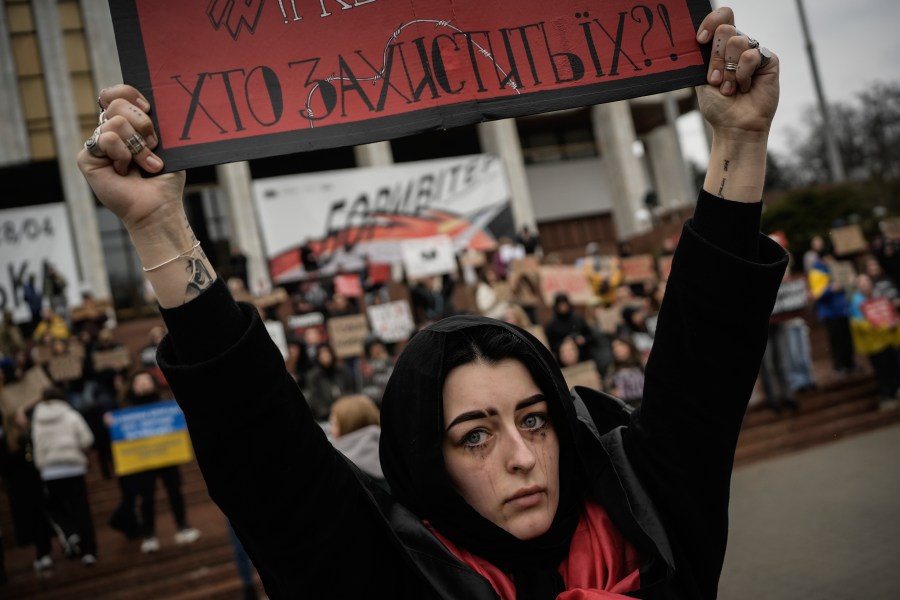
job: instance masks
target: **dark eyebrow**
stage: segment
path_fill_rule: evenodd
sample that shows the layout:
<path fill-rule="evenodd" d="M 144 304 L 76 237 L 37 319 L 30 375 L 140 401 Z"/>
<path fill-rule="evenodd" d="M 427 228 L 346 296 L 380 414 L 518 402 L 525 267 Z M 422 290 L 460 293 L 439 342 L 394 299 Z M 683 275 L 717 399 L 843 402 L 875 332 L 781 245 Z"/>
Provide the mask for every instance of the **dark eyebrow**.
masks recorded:
<path fill-rule="evenodd" d="M 493 409 L 479 410 L 465 412 L 459 415 L 447 426 L 446 431 L 448 431 L 456 425 L 463 422 L 497 415 L 497 411 Z M 522 400 L 516 405 L 515 410 L 518 411 L 546 400 L 542 394 L 537 394 Z"/>

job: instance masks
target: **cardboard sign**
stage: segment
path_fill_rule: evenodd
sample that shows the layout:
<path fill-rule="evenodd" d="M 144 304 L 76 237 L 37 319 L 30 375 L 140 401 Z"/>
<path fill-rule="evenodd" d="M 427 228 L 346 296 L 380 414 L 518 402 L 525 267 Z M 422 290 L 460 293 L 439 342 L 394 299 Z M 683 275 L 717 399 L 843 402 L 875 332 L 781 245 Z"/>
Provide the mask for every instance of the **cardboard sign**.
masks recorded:
<path fill-rule="evenodd" d="M 830 234 L 832 243 L 834 247 L 835 254 L 839 256 L 844 256 L 867 252 L 869 247 L 867 242 L 859 225 L 855 224 L 831 230 Z"/>
<path fill-rule="evenodd" d="M 771 315 L 777 315 L 794 312 L 802 311 L 807 307 L 808 301 L 808 291 L 805 279 L 795 279 L 783 282 L 779 288 L 774 308 Z"/>
<path fill-rule="evenodd" d="M 369 306 L 367 312 L 373 333 L 381 340 L 386 343 L 393 343 L 407 340 L 415 330 L 415 326 L 410 307 L 408 302 L 403 300 Z"/>
<path fill-rule="evenodd" d="M 900 322 L 900 316 L 890 300 L 886 298 L 873 298 L 863 303 L 860 307 L 864 317 L 873 327 L 881 329 L 891 329 L 897 327 Z"/>
<path fill-rule="evenodd" d="M 66 353 L 68 354 L 51 357 L 47 364 L 47 368 L 52 379 L 57 382 L 63 382 L 81 379 L 83 368 L 83 359 L 71 353 Z"/>
<path fill-rule="evenodd" d="M 562 265 L 540 266 L 539 271 L 541 292 L 545 305 L 552 306 L 556 293 L 566 293 L 572 305 L 585 305 L 593 301 L 594 295 L 583 269 L 574 266 Z"/>
<path fill-rule="evenodd" d="M 334 283 L 335 293 L 340 294 L 348 298 L 360 298 L 363 294 L 362 285 L 358 274 L 343 274 L 334 276 Z"/>
<path fill-rule="evenodd" d="M 597 390 L 602 389 L 602 380 L 596 365 L 593 361 L 587 361 L 561 369 L 567 385 L 570 389 L 576 386 L 582 386 Z"/>
<path fill-rule="evenodd" d="M 857 271 L 851 261 L 837 261 L 829 264 L 830 269 L 833 282 L 844 290 L 850 289 L 854 287 Z"/>
<path fill-rule="evenodd" d="M 657 277 L 654 265 L 654 259 L 652 255 L 648 254 L 643 254 L 622 258 L 620 262 L 620 266 L 623 276 L 623 280 L 625 284 L 639 283 L 647 281 L 655 281 Z"/>
<path fill-rule="evenodd" d="M 895 241 L 900 240 L 900 217 L 890 217 L 892 218 L 883 219 L 879 224 L 879 228 L 886 239 Z"/>
<path fill-rule="evenodd" d="M 370 332 L 366 315 L 360 314 L 332 318 L 327 321 L 327 327 L 330 344 L 334 350 L 336 357 L 341 359 L 349 357 L 360 356 L 364 353 L 364 341 Z"/>
<path fill-rule="evenodd" d="M 110 4 L 124 80 L 140 89 L 154 106 L 150 115 L 159 131 L 160 145 L 157 149 L 169 170 L 369 142 L 477 122 L 626 99 L 705 83 L 709 45 L 701 49 L 694 38 L 702 18 L 711 10 L 709 0 L 672 0 L 643 4 L 628 1 L 518 0 L 514 3 L 467 0 L 299 0 L 268 2 L 263 0 L 116 0 Z"/>
<path fill-rule="evenodd" d="M 97 351 L 93 352 L 93 361 L 94 369 L 98 371 L 108 369 L 118 371 L 128 369 L 131 365 L 131 355 L 129 349 L 125 346 L 120 346 L 109 350 Z"/>
<path fill-rule="evenodd" d="M 600 330 L 606 334 L 613 335 L 617 332 L 619 326 L 623 324 L 622 310 L 621 306 L 614 305 L 610 307 L 605 307 L 599 306 L 594 308 L 594 316 Z"/>
<path fill-rule="evenodd" d="M 404 241 L 402 245 L 402 251 L 404 267 L 408 278 L 412 280 L 455 272 L 457 268 L 455 256 L 451 239 L 446 234 L 427 238 L 414 239 Z"/>
<path fill-rule="evenodd" d="M 40 400 L 44 390 L 52 386 L 52 382 L 42 367 L 36 366 L 28 370 L 19 381 L 7 384 L 0 388 L 0 411 L 4 415 L 13 415 L 17 409 L 30 403 Z"/>
<path fill-rule="evenodd" d="M 174 400 L 146 405 L 111 411 L 110 435 L 116 475 L 120 476 L 168 466 L 187 463 L 194 459 L 184 416 Z"/>

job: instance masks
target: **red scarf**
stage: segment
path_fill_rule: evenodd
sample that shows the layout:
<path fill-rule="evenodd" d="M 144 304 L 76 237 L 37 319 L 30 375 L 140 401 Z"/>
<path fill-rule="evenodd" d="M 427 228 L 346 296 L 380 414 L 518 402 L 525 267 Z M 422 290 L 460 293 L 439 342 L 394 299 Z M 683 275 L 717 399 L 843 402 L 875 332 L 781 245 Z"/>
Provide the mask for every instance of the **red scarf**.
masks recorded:
<path fill-rule="evenodd" d="M 567 590 L 557 596 L 557 600 L 596 600 L 629 599 L 622 594 L 640 589 L 640 558 L 637 552 L 625 539 L 613 524 L 602 506 L 588 501 L 571 540 L 569 554 L 558 567 Z M 491 563 L 459 547 L 432 528 L 430 529 L 453 554 L 489 581 L 502 600 L 516 600 L 515 584 L 509 576 Z"/>

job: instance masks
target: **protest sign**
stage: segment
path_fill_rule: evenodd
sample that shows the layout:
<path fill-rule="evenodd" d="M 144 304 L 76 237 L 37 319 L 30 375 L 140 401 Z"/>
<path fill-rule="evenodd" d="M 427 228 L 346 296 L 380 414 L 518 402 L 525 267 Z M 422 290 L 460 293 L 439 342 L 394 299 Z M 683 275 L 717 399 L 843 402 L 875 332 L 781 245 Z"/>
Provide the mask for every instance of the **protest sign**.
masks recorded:
<path fill-rule="evenodd" d="M 857 274 L 855 267 L 851 261 L 835 261 L 829 264 L 832 274 L 833 283 L 846 291 L 854 287 Z"/>
<path fill-rule="evenodd" d="M 98 371 L 107 369 L 114 370 L 124 370 L 131 366 L 131 355 L 127 346 L 119 346 L 109 350 L 95 351 L 93 354 L 93 361 L 94 369 Z"/>
<path fill-rule="evenodd" d="M 307 328 L 316 327 L 323 330 L 325 321 L 324 314 L 320 312 L 313 312 L 297 315 L 292 315 L 288 317 L 287 324 L 287 328 L 298 334 L 302 334 Z"/>
<path fill-rule="evenodd" d="M 184 416 L 174 399 L 160 402 L 111 411 L 109 429 L 116 475 L 121 476 L 153 469 L 190 462 L 194 458 Z"/>
<path fill-rule="evenodd" d="M 415 330 L 415 326 L 409 304 L 405 299 L 382 304 L 369 306 L 367 312 L 373 333 L 381 340 L 386 343 L 393 343 L 407 340 Z"/>
<path fill-rule="evenodd" d="M 67 282 L 65 294 L 69 306 L 75 306 L 81 303 L 78 284 L 79 278 L 66 206 L 61 202 L 0 210 L 0 310 L 10 309 L 17 324 L 31 320 L 31 313 L 24 299 L 24 288 L 30 277 L 34 276 L 36 291 L 41 294 L 44 263 L 52 264 Z"/>
<path fill-rule="evenodd" d="M 0 390 L 0 411 L 4 415 L 12 415 L 19 408 L 40 399 L 44 390 L 52 386 L 51 381 L 42 367 L 36 366 L 26 371 L 21 379 L 15 382 L 4 385 Z"/>
<path fill-rule="evenodd" d="M 900 240 L 900 217 L 891 217 L 881 220 L 879 223 L 879 228 L 886 239 L 894 241 Z"/>
<path fill-rule="evenodd" d="M 370 332 L 366 315 L 360 314 L 337 317 L 333 317 L 327 321 L 327 326 L 329 341 L 335 353 L 336 357 L 341 359 L 349 357 L 362 356 L 364 349 L 364 341 Z"/>
<path fill-rule="evenodd" d="M 786 281 L 781 284 L 778 291 L 775 304 L 772 313 L 773 316 L 805 310 L 808 303 L 808 291 L 806 281 L 801 278 Z"/>
<path fill-rule="evenodd" d="M 49 359 L 47 366 L 50 376 L 54 381 L 61 382 L 76 380 L 82 378 L 83 364 L 83 359 L 71 353 L 61 355 L 53 356 Z"/>
<path fill-rule="evenodd" d="M 349 298 L 360 298 L 363 294 L 362 285 L 358 274 L 343 274 L 335 276 L 333 280 L 335 292 Z"/>
<path fill-rule="evenodd" d="M 695 39 L 696 29 L 711 7 L 708 0 L 667 0 L 644 4 L 621 0 L 588 3 L 571 0 L 518 0 L 513 4 L 475 0 L 298 0 L 271 2 L 261 0 L 186 2 L 179 0 L 117 0 L 109 3 L 125 82 L 135 85 L 154 105 L 150 114 L 159 133 L 159 152 L 169 170 L 317 149 L 358 144 L 479 122 L 619 100 L 704 84 L 709 47 L 700 48 Z"/>
<path fill-rule="evenodd" d="M 595 297 L 583 270 L 579 267 L 564 265 L 546 265 L 539 268 L 539 275 L 541 292 L 545 305 L 552 306 L 556 293 L 566 293 L 572 305 L 585 305 L 591 302 Z"/>
<path fill-rule="evenodd" d="M 403 262 L 407 277 L 412 280 L 456 272 L 456 260 L 451 239 L 446 234 L 427 238 L 405 240 L 402 244 Z"/>
<path fill-rule="evenodd" d="M 570 389 L 576 386 L 584 386 L 596 390 L 600 390 L 602 386 L 602 380 L 596 365 L 593 361 L 588 361 L 562 368 L 561 370 L 567 385 Z"/>
<path fill-rule="evenodd" d="M 865 318 L 873 327 L 881 329 L 891 329 L 897 327 L 900 322 L 900 316 L 890 300 L 882 297 L 883 298 L 872 298 L 862 303 L 860 308 Z"/>
<path fill-rule="evenodd" d="M 861 228 L 858 224 L 854 224 L 843 227 L 832 229 L 830 233 L 832 243 L 834 247 L 835 254 L 839 256 L 844 256 L 862 253 L 868 251 L 868 244 L 866 241 Z"/>
<path fill-rule="evenodd" d="M 259 179 L 253 182 L 253 195 L 273 279 L 277 282 L 300 280 L 308 277 L 301 264 L 300 249 L 304 240 L 319 260 L 319 273 L 326 275 L 337 274 L 341 265 L 345 272 L 361 269 L 366 258 L 372 263 L 395 264 L 403 261 L 402 245 L 405 240 L 445 235 L 452 239 L 454 252 L 461 253 L 465 250 L 489 251 L 495 249 L 498 237 L 515 235 L 508 184 L 502 161 L 496 156 L 483 154 L 398 164 L 389 166 L 334 170 L 329 172 Z"/>
<path fill-rule="evenodd" d="M 623 280 L 625 284 L 640 283 L 647 281 L 656 281 L 657 275 L 654 266 L 654 259 L 652 255 L 648 254 L 624 257 L 620 261 L 620 266 L 623 276 Z"/>

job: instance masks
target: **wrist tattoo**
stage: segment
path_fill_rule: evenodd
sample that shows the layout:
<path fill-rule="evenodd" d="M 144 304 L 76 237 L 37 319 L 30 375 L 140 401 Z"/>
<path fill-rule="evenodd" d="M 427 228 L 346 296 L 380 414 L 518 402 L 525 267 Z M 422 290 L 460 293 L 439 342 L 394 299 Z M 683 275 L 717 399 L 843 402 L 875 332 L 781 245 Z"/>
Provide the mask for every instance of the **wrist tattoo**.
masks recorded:
<path fill-rule="evenodd" d="M 723 194 L 727 179 L 728 178 L 723 178 L 720 184 L 718 192 L 718 197 L 723 198 L 724 198 Z"/>
<path fill-rule="evenodd" d="M 189 257 L 187 269 L 189 277 L 185 292 L 185 302 L 189 301 L 197 297 L 212 284 L 212 278 L 210 272 L 204 263 L 205 255 L 201 250 L 201 258 Z"/>
<path fill-rule="evenodd" d="M 725 160 L 724 163 L 724 171 L 727 172 L 728 172 L 729 167 L 730 163 L 730 160 Z"/>

